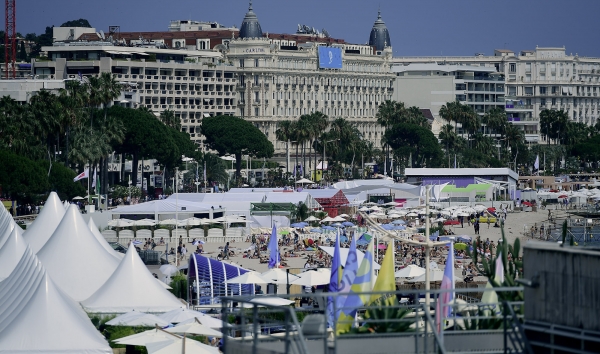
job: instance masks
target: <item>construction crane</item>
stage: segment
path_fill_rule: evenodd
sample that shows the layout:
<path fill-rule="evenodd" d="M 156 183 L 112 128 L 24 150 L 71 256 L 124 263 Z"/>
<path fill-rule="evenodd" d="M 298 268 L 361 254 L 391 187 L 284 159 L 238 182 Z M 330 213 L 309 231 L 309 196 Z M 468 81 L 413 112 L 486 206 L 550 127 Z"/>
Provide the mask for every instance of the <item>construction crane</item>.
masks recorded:
<path fill-rule="evenodd" d="M 17 48 L 16 39 L 16 0 L 5 0 L 5 71 L 5 78 L 7 79 L 16 77 L 16 46 Z"/>

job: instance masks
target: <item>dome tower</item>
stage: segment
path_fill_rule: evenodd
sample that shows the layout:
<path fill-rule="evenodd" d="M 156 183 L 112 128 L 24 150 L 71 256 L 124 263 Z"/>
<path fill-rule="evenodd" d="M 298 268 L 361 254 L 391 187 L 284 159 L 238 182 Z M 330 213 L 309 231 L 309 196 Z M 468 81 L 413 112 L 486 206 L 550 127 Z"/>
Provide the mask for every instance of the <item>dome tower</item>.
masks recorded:
<path fill-rule="evenodd" d="M 250 0 L 248 12 L 246 14 L 240 27 L 239 34 L 239 38 L 262 38 L 263 35 L 260 24 L 256 15 L 253 11 L 252 4 L 252 0 Z"/>
<path fill-rule="evenodd" d="M 369 45 L 375 47 L 376 51 L 383 51 L 385 47 L 391 47 L 391 42 L 388 30 L 384 22 L 381 17 L 381 13 L 382 12 L 378 11 L 378 17 L 374 24 L 372 29 L 370 33 Z"/>

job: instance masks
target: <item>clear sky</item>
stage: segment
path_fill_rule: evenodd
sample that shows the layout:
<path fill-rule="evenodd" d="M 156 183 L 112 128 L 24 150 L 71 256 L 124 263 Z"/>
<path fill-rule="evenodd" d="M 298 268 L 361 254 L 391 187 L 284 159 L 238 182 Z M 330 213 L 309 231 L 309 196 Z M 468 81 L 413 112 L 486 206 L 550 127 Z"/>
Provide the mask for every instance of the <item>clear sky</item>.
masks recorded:
<path fill-rule="evenodd" d="M 598 18 L 600 11 L 600 0 L 385 0 L 374 1 L 358 0 L 254 0 L 254 7 L 264 32 L 279 33 L 294 33 L 299 23 L 321 30 L 325 27 L 333 38 L 341 38 L 350 43 L 366 43 L 379 6 L 390 33 L 394 56 L 457 55 L 473 55 L 480 52 L 491 56 L 495 48 L 506 48 L 518 51 L 543 46 L 566 47 L 567 52 L 584 56 L 600 57 L 600 30 Z M 23 34 L 31 32 L 42 33 L 46 26 L 57 26 L 69 20 L 85 18 L 97 29 L 107 31 L 109 25 L 120 25 L 122 31 L 152 31 L 167 30 L 170 20 L 192 20 L 215 21 L 228 26 L 240 26 L 249 2 L 242 0 L 100 0 L 17 0 L 17 31 Z"/>

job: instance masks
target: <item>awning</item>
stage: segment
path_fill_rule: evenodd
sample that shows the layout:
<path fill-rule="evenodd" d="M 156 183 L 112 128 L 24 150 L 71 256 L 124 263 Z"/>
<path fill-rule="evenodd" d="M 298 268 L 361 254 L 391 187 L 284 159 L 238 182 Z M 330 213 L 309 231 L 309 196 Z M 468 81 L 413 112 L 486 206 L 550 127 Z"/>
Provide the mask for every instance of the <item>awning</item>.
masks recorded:
<path fill-rule="evenodd" d="M 203 116 L 206 117 L 210 117 L 210 114 L 206 113 L 204 113 Z"/>
<path fill-rule="evenodd" d="M 142 52 L 138 52 L 140 53 L 132 53 L 135 54 L 145 56 L 149 56 L 149 54 Z"/>
<path fill-rule="evenodd" d="M 106 53 L 113 54 L 120 54 L 118 52 L 107 50 L 105 50 Z"/>
<path fill-rule="evenodd" d="M 562 92 L 563 94 L 567 94 L 568 92 L 568 87 L 563 86 L 562 88 Z"/>
<path fill-rule="evenodd" d="M 568 89 L 569 93 L 569 95 L 573 95 L 573 87 L 569 87 Z"/>

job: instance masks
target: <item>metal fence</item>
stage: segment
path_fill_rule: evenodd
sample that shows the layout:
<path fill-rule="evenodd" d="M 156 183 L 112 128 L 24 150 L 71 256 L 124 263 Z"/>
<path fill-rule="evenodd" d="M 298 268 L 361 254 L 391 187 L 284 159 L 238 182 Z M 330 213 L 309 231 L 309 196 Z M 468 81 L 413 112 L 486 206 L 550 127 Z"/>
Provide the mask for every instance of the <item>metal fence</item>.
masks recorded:
<path fill-rule="evenodd" d="M 465 352 L 532 353 L 523 332 L 523 302 L 514 299 L 522 299 L 522 288 L 496 288 L 496 294 L 500 300 L 487 303 L 477 302 L 473 293 L 480 293 L 485 289 L 454 289 L 455 299 L 465 298 L 473 301 L 456 300 L 440 308 L 436 301 L 439 295 L 449 290 L 433 290 L 429 292 L 410 290 L 391 293 L 360 293 L 361 298 L 381 297 L 376 303 L 356 309 L 356 314 L 333 322 L 331 318 L 340 318 L 340 314 L 351 314 L 355 308 L 342 305 L 349 294 L 331 293 L 314 293 L 260 297 L 222 297 L 222 318 L 231 325 L 224 328 L 223 353 L 249 354 L 264 353 L 270 354 L 281 353 L 303 354 L 308 353 L 354 354 L 375 353 L 440 353 Z M 285 305 L 284 299 L 289 299 L 291 305 Z M 449 315 L 444 315 L 447 309 L 451 310 Z"/>

